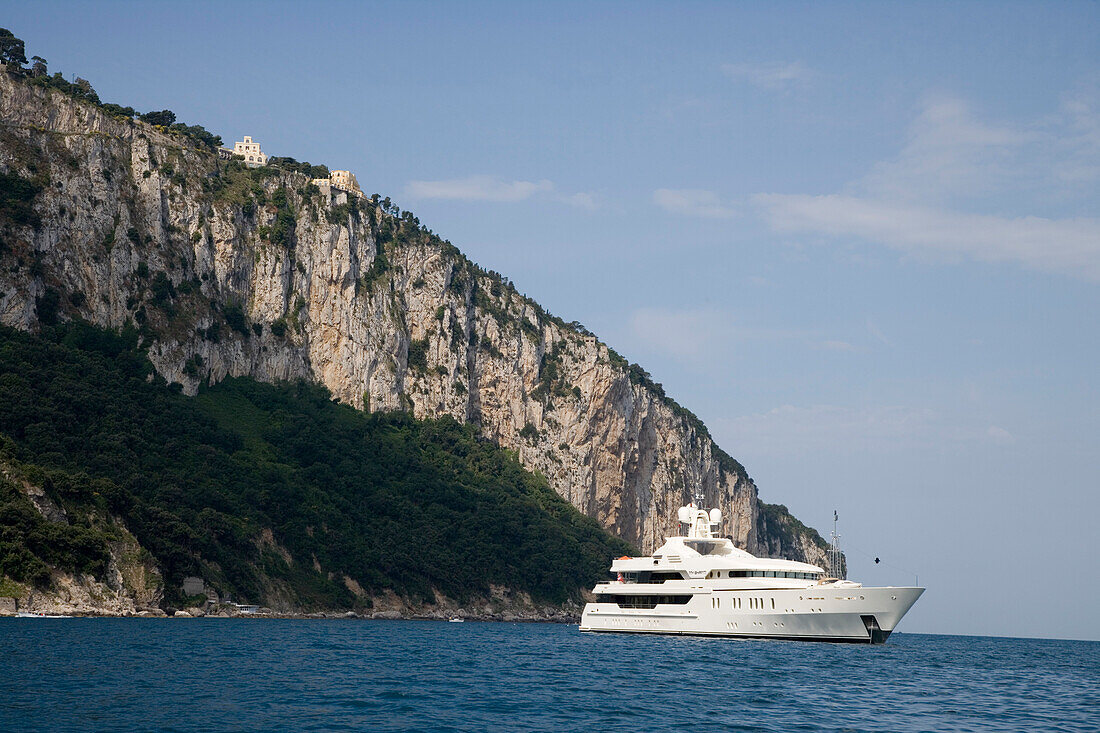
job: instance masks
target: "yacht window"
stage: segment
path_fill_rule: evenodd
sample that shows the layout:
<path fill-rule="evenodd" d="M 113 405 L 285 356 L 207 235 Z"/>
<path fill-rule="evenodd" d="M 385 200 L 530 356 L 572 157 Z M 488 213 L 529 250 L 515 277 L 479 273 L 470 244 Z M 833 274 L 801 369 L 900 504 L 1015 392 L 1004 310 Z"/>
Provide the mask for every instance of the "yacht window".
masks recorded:
<path fill-rule="evenodd" d="M 659 596 L 637 595 L 613 595 L 608 594 L 597 596 L 598 602 L 616 603 L 620 608 L 651 609 L 658 605 L 683 605 L 688 603 L 692 597 L 691 595 L 671 595 Z"/>
<path fill-rule="evenodd" d="M 712 542 L 690 542 L 687 544 L 701 555 L 709 555 L 716 547 L 718 543 Z"/>

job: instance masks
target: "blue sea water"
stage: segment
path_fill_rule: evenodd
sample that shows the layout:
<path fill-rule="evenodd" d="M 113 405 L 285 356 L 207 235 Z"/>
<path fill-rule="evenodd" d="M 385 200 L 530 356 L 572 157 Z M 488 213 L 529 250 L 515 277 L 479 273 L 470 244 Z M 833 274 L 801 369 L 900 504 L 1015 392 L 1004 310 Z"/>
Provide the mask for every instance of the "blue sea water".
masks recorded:
<path fill-rule="evenodd" d="M 884 647 L 791 642 L 580 634 L 575 626 L 551 624 L 449 623 L 406 621 L 304 621 L 241 619 L 0 619 L 0 731 L 406 731 L 666 731 L 753 730 L 776 731 L 1100 731 L 1100 643 L 1044 640 L 895 634 Z"/>

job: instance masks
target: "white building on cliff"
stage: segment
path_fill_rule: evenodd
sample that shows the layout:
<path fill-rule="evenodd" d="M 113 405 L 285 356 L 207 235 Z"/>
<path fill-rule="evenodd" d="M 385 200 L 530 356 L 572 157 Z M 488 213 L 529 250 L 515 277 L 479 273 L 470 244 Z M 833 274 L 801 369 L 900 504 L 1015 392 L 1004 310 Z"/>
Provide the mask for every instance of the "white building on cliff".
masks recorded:
<path fill-rule="evenodd" d="M 232 154 L 241 156 L 247 166 L 252 167 L 265 166 L 267 161 L 267 156 L 261 151 L 260 144 L 253 141 L 252 137 L 245 135 L 243 141 L 235 142 Z"/>

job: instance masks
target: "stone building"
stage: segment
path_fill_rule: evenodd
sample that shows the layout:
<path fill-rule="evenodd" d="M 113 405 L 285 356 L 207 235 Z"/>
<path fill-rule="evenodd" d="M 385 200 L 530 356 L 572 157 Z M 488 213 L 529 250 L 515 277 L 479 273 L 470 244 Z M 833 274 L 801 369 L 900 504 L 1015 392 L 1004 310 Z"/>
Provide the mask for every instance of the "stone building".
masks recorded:
<path fill-rule="evenodd" d="M 261 150 L 260 145 L 254 141 L 250 136 L 244 136 L 243 141 L 234 142 L 233 154 L 242 156 L 246 165 L 250 167 L 266 166 L 267 157 Z"/>
<path fill-rule="evenodd" d="M 359 186 L 359 180 L 355 179 L 355 174 L 350 171 L 332 171 L 327 178 L 313 178 L 313 184 L 319 188 L 323 194 L 329 195 L 335 190 L 351 195 L 357 198 L 363 198 L 363 191 Z"/>
<path fill-rule="evenodd" d="M 329 178 L 312 179 L 313 184 L 317 186 L 323 193 L 327 194 L 331 193 L 334 189 L 354 196 L 361 199 L 364 195 L 354 174 L 349 171 L 343 170 L 332 170 Z"/>
<path fill-rule="evenodd" d="M 355 176 L 350 171 L 338 170 L 332 170 L 330 176 L 330 180 L 333 186 L 358 195 L 362 197 L 362 192 Z"/>

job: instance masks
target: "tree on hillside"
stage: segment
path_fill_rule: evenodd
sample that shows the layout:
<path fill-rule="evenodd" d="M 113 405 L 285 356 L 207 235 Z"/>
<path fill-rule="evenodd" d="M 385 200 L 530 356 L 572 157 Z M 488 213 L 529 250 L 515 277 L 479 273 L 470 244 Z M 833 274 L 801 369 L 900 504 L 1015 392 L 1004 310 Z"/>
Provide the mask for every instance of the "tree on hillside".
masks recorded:
<path fill-rule="evenodd" d="M 47 66 L 47 60 L 37 55 L 32 57 L 33 64 L 30 70 L 30 74 L 31 78 L 44 77 L 48 75 Z"/>
<path fill-rule="evenodd" d="M 176 122 L 176 116 L 171 110 L 162 110 L 160 111 L 150 111 L 139 116 L 141 120 L 150 124 L 163 126 L 167 127 Z"/>
<path fill-rule="evenodd" d="M 25 45 L 23 41 L 17 37 L 8 29 L 0 28 L 0 61 L 10 66 L 17 66 L 21 69 L 22 65 L 28 62 L 25 54 Z"/>
<path fill-rule="evenodd" d="M 79 98 L 85 99 L 99 105 L 101 100 L 89 81 L 81 77 L 77 77 L 74 85 L 73 95 Z"/>

